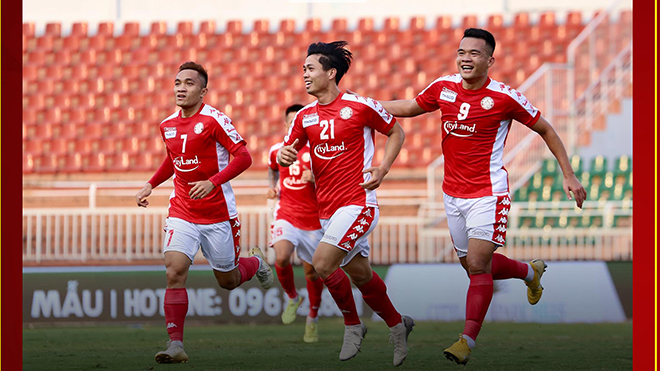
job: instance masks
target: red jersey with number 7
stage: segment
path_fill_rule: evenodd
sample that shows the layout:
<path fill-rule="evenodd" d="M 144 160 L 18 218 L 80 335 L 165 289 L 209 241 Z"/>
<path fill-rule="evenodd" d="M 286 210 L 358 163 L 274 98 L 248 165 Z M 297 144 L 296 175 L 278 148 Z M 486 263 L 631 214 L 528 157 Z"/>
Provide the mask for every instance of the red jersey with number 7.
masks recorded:
<path fill-rule="evenodd" d="M 283 145 L 290 145 L 298 138 L 297 150 L 301 149 L 309 139 L 311 155 L 312 169 L 315 178 L 317 199 L 319 203 L 319 218 L 328 220 L 340 207 L 352 205 L 377 207 L 376 191 L 367 190 L 358 185 L 371 179 L 371 173 L 363 173 L 364 169 L 371 167 L 375 149 L 374 136 L 376 130 L 386 135 L 393 127 L 396 121 L 378 102 L 372 99 L 355 95 L 340 93 L 332 103 L 321 104 L 316 101 L 306 106 L 298 112 Z"/>
<path fill-rule="evenodd" d="M 448 195 L 459 198 L 476 198 L 493 195 L 498 196 L 509 194 L 508 175 L 503 163 L 503 151 L 513 119 L 529 127 L 533 126 L 541 116 L 540 112 L 520 93 L 506 85 L 489 78 L 481 89 L 469 90 L 463 88 L 460 73 L 439 78 L 432 83 L 417 96 L 416 101 L 421 108 L 428 112 L 440 109 L 442 113 L 442 147 L 445 158 L 445 175 L 443 183 L 443 191 Z"/>
<path fill-rule="evenodd" d="M 210 224 L 222 222 L 236 217 L 238 213 L 232 188 L 228 182 L 217 187 L 203 199 L 191 199 L 189 193 L 192 187 L 189 183 L 208 179 L 225 168 L 229 162 L 229 156 L 246 143 L 232 124 L 231 120 L 221 112 L 203 103 L 199 111 L 193 116 L 183 119 L 179 110 L 161 122 L 160 127 L 161 134 L 166 146 L 168 155 L 172 162 L 174 170 L 174 190 L 170 196 L 169 217 L 174 217 L 198 224 Z"/>

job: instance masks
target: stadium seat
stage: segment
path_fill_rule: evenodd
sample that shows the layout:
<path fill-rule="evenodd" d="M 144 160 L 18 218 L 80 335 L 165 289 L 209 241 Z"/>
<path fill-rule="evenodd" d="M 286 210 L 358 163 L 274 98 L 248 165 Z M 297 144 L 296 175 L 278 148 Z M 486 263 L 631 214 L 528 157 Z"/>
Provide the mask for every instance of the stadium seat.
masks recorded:
<path fill-rule="evenodd" d="M 22 34 L 28 38 L 34 38 L 36 34 L 36 30 L 35 23 L 33 22 L 24 22 L 22 25 Z"/>
<path fill-rule="evenodd" d="M 167 34 L 167 23 L 163 21 L 155 21 L 151 23 L 150 28 L 150 35 L 158 36 L 162 36 Z"/>
<path fill-rule="evenodd" d="M 46 24 L 45 29 L 45 35 L 47 36 L 58 37 L 58 39 L 61 35 L 62 30 L 62 26 L 61 23 L 57 22 L 51 22 Z"/>
<path fill-rule="evenodd" d="M 360 18 L 358 22 L 358 25 L 357 29 L 361 32 L 372 32 L 374 29 L 374 22 L 373 18 Z"/>
<path fill-rule="evenodd" d="M 234 35 L 241 34 L 243 28 L 242 21 L 238 20 L 231 20 L 227 22 L 226 31 L 228 33 Z"/>
<path fill-rule="evenodd" d="M 96 36 L 111 37 L 113 37 L 114 33 L 114 23 L 110 22 L 100 22 L 97 29 Z"/>
<path fill-rule="evenodd" d="M 177 23 L 176 34 L 187 35 L 192 35 L 193 33 L 193 25 L 192 21 L 181 21 Z"/>
<path fill-rule="evenodd" d="M 439 16 L 436 20 L 435 29 L 441 32 L 447 31 L 453 29 L 452 21 L 451 16 L 446 15 L 444 16 Z"/>

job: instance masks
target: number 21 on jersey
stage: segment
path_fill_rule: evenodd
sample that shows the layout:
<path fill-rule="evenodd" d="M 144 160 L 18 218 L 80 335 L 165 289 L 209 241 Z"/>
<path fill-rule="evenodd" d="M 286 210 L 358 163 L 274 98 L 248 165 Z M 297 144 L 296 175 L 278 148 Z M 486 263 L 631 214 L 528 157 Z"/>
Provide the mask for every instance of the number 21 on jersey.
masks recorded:
<path fill-rule="evenodd" d="M 463 103 L 462 103 L 459 109 L 459 114 L 457 115 L 457 119 L 460 120 L 464 120 L 467 118 L 470 107 L 470 104 L 465 102 Z"/>
<path fill-rule="evenodd" d="M 323 140 L 333 139 L 335 138 L 334 127 L 334 119 L 330 119 L 332 120 L 323 120 L 320 122 L 320 126 L 322 130 L 320 134 L 320 139 Z M 328 129 L 330 129 L 330 133 L 328 136 Z"/>

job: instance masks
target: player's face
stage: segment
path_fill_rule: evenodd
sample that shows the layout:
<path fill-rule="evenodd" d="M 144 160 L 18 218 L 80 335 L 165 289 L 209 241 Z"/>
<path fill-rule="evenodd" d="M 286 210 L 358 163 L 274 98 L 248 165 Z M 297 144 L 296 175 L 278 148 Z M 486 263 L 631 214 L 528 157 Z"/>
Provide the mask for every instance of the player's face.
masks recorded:
<path fill-rule="evenodd" d="M 183 70 L 178 73 L 175 79 L 174 85 L 174 89 L 176 105 L 182 108 L 186 108 L 193 107 L 200 102 L 208 90 L 202 86 L 202 78 L 198 72 L 194 70 Z"/>
<path fill-rule="evenodd" d="M 487 46 L 485 40 L 476 38 L 466 37 L 461 40 L 457 54 L 456 62 L 459 72 L 464 80 L 468 82 L 475 81 L 487 76 L 489 67 L 495 62 Z"/>
<path fill-rule="evenodd" d="M 323 67 L 319 61 L 319 55 L 315 54 L 307 57 L 303 66 L 303 77 L 307 93 L 314 96 L 318 96 L 322 92 L 330 88 L 331 80 L 336 75 L 336 70 L 332 68 L 327 71 L 323 71 Z"/>
<path fill-rule="evenodd" d="M 287 131 L 288 131 L 296 114 L 296 112 L 289 112 L 285 117 L 285 123 Z"/>

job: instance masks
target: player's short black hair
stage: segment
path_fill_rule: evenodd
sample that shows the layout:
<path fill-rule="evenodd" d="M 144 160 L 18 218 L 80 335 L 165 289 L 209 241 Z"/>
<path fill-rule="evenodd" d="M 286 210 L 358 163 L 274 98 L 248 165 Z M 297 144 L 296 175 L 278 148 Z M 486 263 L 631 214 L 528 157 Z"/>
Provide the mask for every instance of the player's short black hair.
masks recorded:
<path fill-rule="evenodd" d="M 184 70 L 194 70 L 198 72 L 202 78 L 202 88 L 206 88 L 207 87 L 208 79 L 208 74 L 206 70 L 201 65 L 196 63 L 192 61 L 188 61 L 179 66 L 179 72 L 183 71 Z"/>
<path fill-rule="evenodd" d="M 297 112 L 301 110 L 304 106 L 300 104 L 294 104 L 286 108 L 285 115 L 285 116 L 292 112 Z"/>
<path fill-rule="evenodd" d="M 308 56 L 316 54 L 320 54 L 319 61 L 325 71 L 326 71 L 334 67 L 337 71 L 335 80 L 338 85 L 343 76 L 348 70 L 351 64 L 353 55 L 349 50 L 345 48 L 348 44 L 346 41 L 335 41 L 330 43 L 317 42 L 309 45 L 307 55 Z"/>
<path fill-rule="evenodd" d="M 488 31 L 483 29 L 473 28 L 465 29 L 463 37 L 464 38 L 468 37 L 473 38 L 483 39 L 486 43 L 486 44 L 490 51 L 491 56 L 493 55 L 495 48 L 496 44 L 494 36 Z"/>

